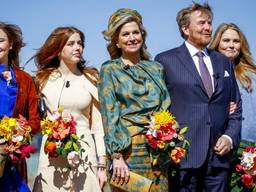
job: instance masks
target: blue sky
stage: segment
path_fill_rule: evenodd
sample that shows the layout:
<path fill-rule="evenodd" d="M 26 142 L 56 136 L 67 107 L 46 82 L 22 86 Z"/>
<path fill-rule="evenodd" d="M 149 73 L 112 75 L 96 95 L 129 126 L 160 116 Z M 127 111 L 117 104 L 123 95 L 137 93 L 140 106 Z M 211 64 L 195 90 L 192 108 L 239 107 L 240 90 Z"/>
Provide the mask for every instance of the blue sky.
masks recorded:
<path fill-rule="evenodd" d="M 1 0 L 1 5 L 0 20 L 3 21 L 16 24 L 20 26 L 23 32 L 23 36 L 27 46 L 22 49 L 20 56 L 22 66 L 35 53 L 36 49 L 40 48 L 53 29 L 59 26 L 67 26 L 71 25 L 79 28 L 85 33 L 86 41 L 84 55 L 89 65 L 99 68 L 102 63 L 109 58 L 106 48 L 107 43 L 104 39 L 101 33 L 107 26 L 109 16 L 116 10 L 120 8 L 130 8 L 138 10 L 142 14 L 145 27 L 148 33 L 147 42 L 148 49 L 153 58 L 158 53 L 167 49 L 179 46 L 184 41 L 181 37 L 175 20 L 177 12 L 181 9 L 191 4 L 192 0 L 72 0 L 74 1 L 66 0 Z M 252 0 L 208 0 L 208 3 L 212 6 L 214 14 L 213 26 L 215 30 L 218 25 L 223 22 L 234 22 L 242 29 L 248 39 L 253 57 L 256 58 L 256 35 L 255 30 L 256 10 L 256 1 Z M 25 70 L 31 73 L 36 70 L 33 61 L 26 66 Z M 200 0 L 194 1 L 200 3 L 205 2 Z"/>

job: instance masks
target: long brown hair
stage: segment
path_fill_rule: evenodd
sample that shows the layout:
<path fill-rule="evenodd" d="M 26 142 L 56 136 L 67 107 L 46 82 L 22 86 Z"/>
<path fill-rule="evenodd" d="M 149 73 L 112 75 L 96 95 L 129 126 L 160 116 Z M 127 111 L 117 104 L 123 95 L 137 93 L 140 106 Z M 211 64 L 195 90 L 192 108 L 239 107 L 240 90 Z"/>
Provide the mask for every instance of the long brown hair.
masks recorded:
<path fill-rule="evenodd" d="M 12 44 L 12 49 L 9 50 L 8 58 L 8 62 L 9 66 L 11 64 L 17 67 L 19 67 L 19 53 L 21 48 L 25 46 L 25 44 L 23 41 L 22 32 L 19 26 L 12 24 L 1 22 L 0 23 L 0 29 L 4 31 L 6 34 L 8 38 L 9 42 L 13 43 Z"/>
<path fill-rule="evenodd" d="M 52 72 L 56 71 L 60 64 L 60 62 L 58 56 L 59 54 L 62 50 L 69 38 L 69 37 L 75 33 L 79 33 L 82 43 L 82 47 L 84 48 L 85 37 L 82 31 L 74 27 L 58 27 L 52 32 L 43 45 L 34 56 L 36 65 L 38 69 L 36 76 L 37 83 L 39 83 L 39 89 L 41 90 L 45 85 L 49 77 Z M 81 58 L 81 62 L 78 63 L 78 67 L 81 72 L 90 80 L 96 85 L 96 80 L 98 76 L 98 71 L 94 68 L 85 67 L 84 63 L 86 62 L 82 59 Z M 89 78 L 93 76 L 94 78 Z"/>
<path fill-rule="evenodd" d="M 231 29 L 237 32 L 239 36 L 240 40 L 241 47 L 239 55 L 235 58 L 234 62 L 235 72 L 236 77 L 244 88 L 249 92 L 253 91 L 252 90 L 252 80 L 250 76 L 250 73 L 255 73 L 256 75 L 256 65 L 255 65 L 250 51 L 248 42 L 244 34 L 238 26 L 232 23 L 222 23 L 217 29 L 215 33 L 212 41 L 209 47 L 209 49 L 218 51 L 222 35 L 226 30 Z"/>

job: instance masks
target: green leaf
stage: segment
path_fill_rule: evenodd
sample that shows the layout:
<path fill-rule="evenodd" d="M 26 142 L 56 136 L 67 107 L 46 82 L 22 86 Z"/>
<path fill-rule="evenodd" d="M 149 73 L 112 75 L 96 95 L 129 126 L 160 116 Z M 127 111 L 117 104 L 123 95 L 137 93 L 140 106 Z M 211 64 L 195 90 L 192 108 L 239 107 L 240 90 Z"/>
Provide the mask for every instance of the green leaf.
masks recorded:
<path fill-rule="evenodd" d="M 65 145 L 64 149 L 66 150 L 70 150 L 71 146 L 72 148 L 72 144 L 73 142 L 72 141 L 68 141 Z"/>
<path fill-rule="evenodd" d="M 183 135 L 182 134 L 186 133 L 186 132 L 188 128 L 189 127 L 185 127 L 181 129 L 179 133 L 179 134 Z"/>
<path fill-rule="evenodd" d="M 80 139 L 84 139 L 85 136 L 83 135 L 81 135 Z"/>
<path fill-rule="evenodd" d="M 57 154 L 61 155 L 63 150 L 63 148 L 61 147 L 57 148 L 56 149 Z"/>
<path fill-rule="evenodd" d="M 78 136 L 76 134 L 72 134 L 71 137 L 76 140 L 78 140 Z"/>
<path fill-rule="evenodd" d="M 189 141 L 188 140 L 184 140 L 182 147 L 185 148 L 189 147 L 190 145 Z"/>
<path fill-rule="evenodd" d="M 64 149 L 63 151 L 62 149 L 62 154 L 60 154 L 64 157 L 66 157 L 67 153 L 68 152 Z"/>
<path fill-rule="evenodd" d="M 78 145 L 74 142 L 73 143 L 73 147 L 75 151 L 76 151 L 80 150 L 78 149 Z"/>

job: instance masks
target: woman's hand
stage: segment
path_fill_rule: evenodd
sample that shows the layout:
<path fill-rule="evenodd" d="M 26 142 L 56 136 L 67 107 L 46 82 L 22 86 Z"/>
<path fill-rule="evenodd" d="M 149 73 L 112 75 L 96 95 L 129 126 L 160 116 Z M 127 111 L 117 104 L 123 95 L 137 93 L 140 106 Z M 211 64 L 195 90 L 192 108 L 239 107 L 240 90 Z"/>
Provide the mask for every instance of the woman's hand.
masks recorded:
<path fill-rule="evenodd" d="M 129 174 L 129 170 L 127 165 L 125 161 L 122 156 L 118 158 L 113 158 L 113 172 L 112 176 L 113 182 L 114 180 L 117 184 L 121 184 L 121 185 L 125 182 L 126 184 L 129 180 L 130 175 Z"/>
<path fill-rule="evenodd" d="M 98 168 L 97 173 L 97 178 L 101 189 L 103 189 L 104 185 L 107 181 L 106 168 Z"/>
<path fill-rule="evenodd" d="M 229 114 L 230 114 L 234 113 L 237 107 L 237 104 L 234 102 L 230 102 L 229 107 Z"/>

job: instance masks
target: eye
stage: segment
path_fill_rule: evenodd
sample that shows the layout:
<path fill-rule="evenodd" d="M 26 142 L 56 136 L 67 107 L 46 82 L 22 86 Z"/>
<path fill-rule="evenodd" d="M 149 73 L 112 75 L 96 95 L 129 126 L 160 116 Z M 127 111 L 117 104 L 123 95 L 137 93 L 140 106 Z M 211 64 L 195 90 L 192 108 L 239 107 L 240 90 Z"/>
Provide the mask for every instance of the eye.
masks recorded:
<path fill-rule="evenodd" d="M 133 34 L 137 34 L 135 35 L 142 33 L 140 31 L 136 30 L 133 32 Z"/>
<path fill-rule="evenodd" d="M 234 39 L 234 43 L 240 43 L 240 39 Z"/>
<path fill-rule="evenodd" d="M 74 45 L 74 41 L 68 41 L 66 45 L 67 46 L 73 46 Z"/>
<path fill-rule="evenodd" d="M 82 41 L 78 41 L 77 44 L 81 46 L 83 46 L 83 42 Z"/>
<path fill-rule="evenodd" d="M 0 38 L 0 42 L 4 42 L 6 40 L 4 38 Z"/>
<path fill-rule="evenodd" d="M 230 41 L 231 40 L 226 38 L 221 40 L 223 41 L 221 42 L 225 42 L 226 43 Z"/>
<path fill-rule="evenodd" d="M 128 36 L 129 36 L 129 32 L 123 32 L 121 35 L 125 37 Z"/>

